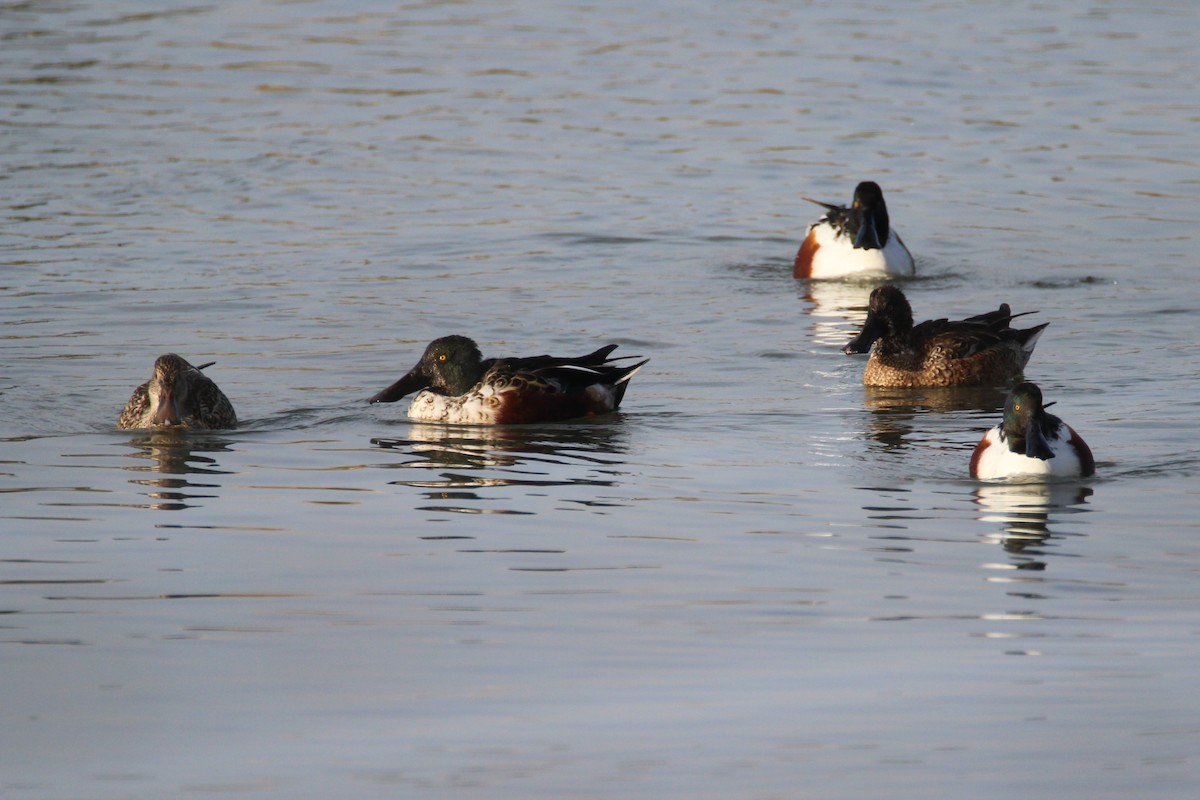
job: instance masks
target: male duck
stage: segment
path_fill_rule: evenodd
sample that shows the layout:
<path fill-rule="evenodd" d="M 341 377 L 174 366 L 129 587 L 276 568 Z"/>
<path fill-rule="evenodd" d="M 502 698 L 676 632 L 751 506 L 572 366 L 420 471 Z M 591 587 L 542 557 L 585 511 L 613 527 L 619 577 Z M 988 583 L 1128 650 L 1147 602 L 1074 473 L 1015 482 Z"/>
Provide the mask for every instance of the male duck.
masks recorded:
<path fill-rule="evenodd" d="M 970 461 L 970 473 L 973 478 L 985 480 L 1016 477 L 1059 478 L 1086 477 L 1095 474 L 1095 464 L 1091 450 L 1079 434 L 1060 418 L 1046 412 L 1043 397 L 1038 386 L 1030 382 L 1023 382 L 1014 387 L 1007 398 L 1002 422 L 986 432 L 976 447 Z"/>
<path fill-rule="evenodd" d="M 888 213 L 881 189 L 875 182 L 863 181 L 856 188 L 852 204 L 849 208 L 804 198 L 826 208 L 827 212 L 819 221 L 811 225 L 795 259 L 794 278 L 807 279 L 841 278 L 856 273 L 870 272 L 911 277 L 916 272 L 912 256 L 898 235 L 890 226 Z"/>
<path fill-rule="evenodd" d="M 630 379 L 649 359 L 630 365 L 617 365 L 609 356 L 618 345 L 611 344 L 582 357 L 562 358 L 544 355 L 525 358 L 483 359 L 475 341 L 458 335 L 435 339 L 426 349 L 418 364 L 407 374 L 369 399 L 371 403 L 394 402 L 419 389 L 409 408 L 408 417 L 419 421 L 473 424 L 515 424 L 549 422 L 608 413 L 618 408 Z"/>
<path fill-rule="evenodd" d="M 943 319 L 926 321 L 914 326 L 911 308 L 902 290 L 888 283 L 871 291 L 866 319 L 861 331 L 843 350 L 846 354 L 871 353 L 862 379 L 865 385 L 891 387 L 926 387 L 971 386 L 1004 384 L 1019 380 L 1040 335 L 1048 323 L 1020 331 L 1008 326 L 1015 316 L 1006 302 L 996 310 L 958 321 Z"/>
<path fill-rule="evenodd" d="M 216 362 L 194 366 L 178 355 L 170 352 L 157 358 L 154 365 L 154 373 L 151 379 L 137 387 L 120 415 L 117 425 L 121 429 L 154 428 L 173 426 L 197 429 L 231 429 L 237 426 L 236 414 L 231 403 L 215 383 L 200 371 Z"/>

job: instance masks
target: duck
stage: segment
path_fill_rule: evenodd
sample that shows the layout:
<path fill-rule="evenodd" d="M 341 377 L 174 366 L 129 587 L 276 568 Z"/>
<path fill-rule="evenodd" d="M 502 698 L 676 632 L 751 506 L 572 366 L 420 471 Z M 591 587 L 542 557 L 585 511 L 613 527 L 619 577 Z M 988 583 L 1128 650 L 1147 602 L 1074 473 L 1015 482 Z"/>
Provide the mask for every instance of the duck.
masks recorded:
<path fill-rule="evenodd" d="M 798 279 L 836 279 L 859 273 L 878 273 L 897 276 L 914 276 L 915 270 L 914 259 L 897 232 L 891 227 L 886 204 L 881 188 L 874 181 L 863 181 L 856 186 L 851 207 L 846 207 L 803 198 L 826 208 L 826 212 L 817 222 L 810 225 L 794 261 L 793 276 Z"/>
<path fill-rule="evenodd" d="M 137 387 L 118 418 L 118 429 L 158 428 L 173 427 L 205 430 L 212 429 L 232 429 L 237 427 L 237 416 L 231 403 L 217 384 L 200 371 L 216 363 L 209 362 L 195 367 L 176 353 L 166 353 L 155 359 L 152 378 Z"/>
<path fill-rule="evenodd" d="M 970 473 L 973 478 L 984 480 L 1011 478 L 1075 478 L 1092 476 L 1095 472 L 1095 462 L 1091 449 L 1079 434 L 1068 424 L 1045 410 L 1051 403 L 1044 403 L 1041 389 L 1033 382 L 1022 382 L 1013 387 L 1007 398 L 1001 423 L 987 431 L 974 449 L 970 462 Z"/>
<path fill-rule="evenodd" d="M 610 344 L 580 357 L 557 357 L 546 355 L 518 358 L 483 358 L 477 344 L 467 336 L 453 335 L 436 339 L 427 346 L 418 364 L 394 383 L 368 399 L 370 403 L 391 403 L 417 391 L 407 411 L 410 419 L 426 422 L 505 425 L 553 422 L 605 414 L 617 410 L 631 379 L 649 359 L 630 364 L 614 363 L 640 357 L 609 358 L 618 345 Z"/>
<path fill-rule="evenodd" d="M 871 352 L 863 377 L 864 385 L 901 388 L 1006 385 L 1019 381 L 1041 334 L 1049 323 L 1019 330 L 1009 327 L 1012 319 L 1032 312 L 1013 314 L 1008 303 L 1001 304 L 997 310 L 956 321 L 941 319 L 926 321 L 914 326 L 911 307 L 902 290 L 891 283 L 874 288 L 870 295 L 867 316 L 860 332 L 842 350 L 849 355 Z"/>

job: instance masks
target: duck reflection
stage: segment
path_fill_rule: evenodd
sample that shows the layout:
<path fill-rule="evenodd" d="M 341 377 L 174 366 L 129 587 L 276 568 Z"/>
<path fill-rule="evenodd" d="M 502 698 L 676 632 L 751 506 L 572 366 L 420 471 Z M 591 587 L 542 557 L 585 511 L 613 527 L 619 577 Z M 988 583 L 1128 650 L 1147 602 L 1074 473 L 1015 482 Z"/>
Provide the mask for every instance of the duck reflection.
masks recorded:
<path fill-rule="evenodd" d="M 376 447 L 410 453 L 417 458 L 402 465 L 406 468 L 442 469 L 499 470 L 501 475 L 487 478 L 472 476 L 469 480 L 470 485 L 566 485 L 584 483 L 599 485 L 615 485 L 622 459 L 612 457 L 627 450 L 626 431 L 607 420 L 602 423 L 586 422 L 562 425 L 516 426 L 458 426 L 413 423 L 405 437 L 376 437 L 369 440 Z M 550 478 L 555 466 L 581 464 L 592 468 L 589 472 L 615 477 L 583 480 Z M 406 485 L 435 485 L 427 481 L 402 481 Z M 452 481 L 456 476 L 446 476 L 455 485 L 463 485 Z"/>
<path fill-rule="evenodd" d="M 809 329 L 815 342 L 841 349 L 855 334 L 865 320 L 870 293 L 877 286 L 887 281 L 883 276 L 873 278 L 849 278 L 841 280 L 810 280 L 801 282 L 799 286 L 801 299 L 808 303 L 805 313 L 809 318 Z"/>
<path fill-rule="evenodd" d="M 220 470 L 218 460 L 204 453 L 230 452 L 233 440 L 222 436 L 176 428 L 138 431 L 128 442 L 134 450 L 129 456 L 143 461 L 141 464 L 124 468 L 135 472 L 152 473 L 156 476 L 136 479 L 130 482 L 150 488 L 148 495 L 152 502 L 147 506 L 158 510 L 182 510 L 193 506 L 195 500 L 214 497 L 221 484 L 213 482 L 201 482 L 185 476 L 230 474 L 228 470 Z"/>
<path fill-rule="evenodd" d="M 1004 406 L 1006 390 L 995 387 L 949 387 L 901 388 L 864 386 L 863 404 L 866 411 L 865 435 L 886 451 L 902 449 L 911 446 L 910 439 L 915 431 L 921 431 L 923 436 L 928 434 L 928 425 L 917 425 L 916 419 L 931 412 L 969 412 L 968 418 L 990 419 Z M 979 427 L 980 423 L 970 422 L 967 427 Z"/>
<path fill-rule="evenodd" d="M 1087 512 L 1082 507 L 1093 493 L 1093 488 L 1074 483 L 1021 482 L 983 483 L 975 488 L 975 501 L 979 508 L 978 520 L 1001 523 L 1000 531 L 994 536 L 1007 552 L 1019 557 L 1016 566 L 1026 569 L 1043 569 L 1045 565 L 1040 557 L 1039 547 L 1052 537 L 1050 527 L 1051 517 L 1061 517 L 1067 514 Z"/>
<path fill-rule="evenodd" d="M 624 460 L 618 455 L 626 450 L 626 432 L 609 417 L 603 421 L 541 426 L 456 426 L 412 423 L 405 437 L 370 439 L 375 447 L 397 451 L 414 458 L 387 468 L 439 472 L 426 478 L 417 476 L 390 481 L 388 485 L 417 488 L 428 504 L 417 505 L 415 509 L 443 514 L 492 515 L 532 515 L 550 499 L 602 513 L 610 506 L 624 505 L 624 501 L 598 489 L 619 486 Z M 506 496 L 476 491 L 494 487 L 535 487 L 531 491 L 510 493 Z M 552 492 L 552 487 L 582 488 L 577 495 Z M 449 538 L 473 538 L 473 534 L 458 530 L 448 533 Z"/>

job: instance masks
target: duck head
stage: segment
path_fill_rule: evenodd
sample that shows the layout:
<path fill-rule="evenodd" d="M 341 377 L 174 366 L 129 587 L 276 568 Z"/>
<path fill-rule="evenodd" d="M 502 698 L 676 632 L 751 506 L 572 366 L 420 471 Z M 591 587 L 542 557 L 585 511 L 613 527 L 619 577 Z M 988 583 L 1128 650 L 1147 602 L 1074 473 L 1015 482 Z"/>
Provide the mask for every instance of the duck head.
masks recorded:
<path fill-rule="evenodd" d="M 913 321 L 911 307 L 902 291 L 892 284 L 885 284 L 874 289 L 870 296 L 867 316 L 860 333 L 843 348 L 843 352 L 849 355 L 869 352 L 872 344 L 879 339 L 901 336 L 912 330 Z"/>
<path fill-rule="evenodd" d="M 854 194 L 852 208 L 859 212 L 858 229 L 855 234 L 854 245 L 855 249 L 882 249 L 887 242 L 890 230 L 889 217 L 881 189 L 877 183 L 870 181 L 859 182 Z"/>
<path fill-rule="evenodd" d="M 468 337 L 454 335 L 437 339 L 429 344 L 417 365 L 401 378 L 369 399 L 369 403 L 394 402 L 418 390 L 428 389 L 441 394 L 452 396 L 464 394 L 479 381 L 483 374 L 482 356 L 475 342 Z"/>
<path fill-rule="evenodd" d="M 154 375 L 146 387 L 152 410 L 150 424 L 155 427 L 184 425 L 184 409 L 188 398 L 189 386 L 188 374 L 194 368 L 183 358 L 173 353 L 168 353 L 157 358 L 154 365 Z"/>
<path fill-rule="evenodd" d="M 1032 382 L 1023 382 L 1016 385 L 1010 392 L 1006 400 L 1002 425 L 1003 433 L 1011 451 L 1021 453 L 1029 457 L 1043 459 L 1053 458 L 1055 454 L 1047 441 L 1043 431 L 1045 414 L 1042 394 L 1040 388 Z"/>

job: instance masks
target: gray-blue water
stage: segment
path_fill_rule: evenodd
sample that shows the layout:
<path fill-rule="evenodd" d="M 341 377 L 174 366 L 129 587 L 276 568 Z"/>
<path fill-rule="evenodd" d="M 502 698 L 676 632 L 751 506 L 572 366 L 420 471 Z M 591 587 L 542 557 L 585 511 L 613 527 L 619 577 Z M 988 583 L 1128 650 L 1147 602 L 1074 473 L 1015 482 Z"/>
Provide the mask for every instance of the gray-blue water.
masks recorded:
<path fill-rule="evenodd" d="M 0 794 L 11 799 L 221 797 L 1021 799 L 1182 798 L 1200 793 L 1200 530 L 1196 313 L 1200 9 L 1193 3 L 862 3 L 249 2 L 197 4 L 64 2 L 0 4 Z M 1027 371 L 1098 455 L 1097 478 L 1048 488 L 977 485 L 965 476 L 970 450 L 1003 404 L 1002 392 L 877 392 L 861 387 L 862 359 L 841 355 L 871 284 L 803 285 L 789 276 L 803 228 L 821 211 L 801 197 L 841 202 L 863 178 L 880 181 L 920 275 L 904 285 L 918 318 L 975 314 L 1005 302 L 1050 324 Z M 410 424 L 401 405 L 369 406 L 363 400 L 407 370 L 431 338 L 469 333 L 488 355 L 581 354 L 608 342 L 649 358 L 617 415 L 583 423 L 489 430 Z M 115 430 L 119 408 L 163 351 L 206 362 L 245 423 L 238 431 L 180 436 Z"/>

